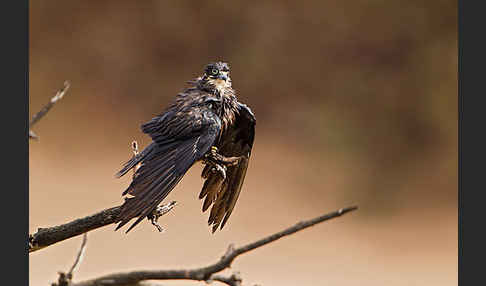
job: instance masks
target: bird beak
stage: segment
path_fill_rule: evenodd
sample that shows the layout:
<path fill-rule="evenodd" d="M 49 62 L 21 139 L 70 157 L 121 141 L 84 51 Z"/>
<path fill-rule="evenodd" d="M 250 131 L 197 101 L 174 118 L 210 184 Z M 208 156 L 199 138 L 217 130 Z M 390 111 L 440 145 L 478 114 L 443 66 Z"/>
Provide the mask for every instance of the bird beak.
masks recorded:
<path fill-rule="evenodd" d="M 217 76 L 217 78 L 225 81 L 229 78 L 225 75 L 223 74 L 222 74 L 221 74 Z"/>

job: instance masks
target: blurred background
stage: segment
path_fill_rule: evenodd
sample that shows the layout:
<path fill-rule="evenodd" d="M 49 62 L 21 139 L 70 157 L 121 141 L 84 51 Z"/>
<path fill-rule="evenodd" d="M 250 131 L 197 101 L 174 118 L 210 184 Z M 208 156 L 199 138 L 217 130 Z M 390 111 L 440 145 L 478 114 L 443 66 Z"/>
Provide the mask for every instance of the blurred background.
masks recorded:
<path fill-rule="evenodd" d="M 160 235 L 150 223 L 143 223 L 128 235 L 114 231 L 114 225 L 90 232 L 85 259 L 74 279 L 78 281 L 117 271 L 198 267 L 217 261 L 230 243 L 244 244 L 280 230 L 299 221 L 354 204 L 360 207 L 358 211 L 296 234 L 238 258 L 232 268 L 240 271 L 247 285 L 457 285 L 457 18 L 456 1 L 369 1 L 213 1 L 30 1 L 30 116 L 38 111 L 62 86 L 64 80 L 70 80 L 72 85 L 66 96 L 33 128 L 41 140 L 30 142 L 30 233 L 41 227 L 57 225 L 122 203 L 121 192 L 129 185 L 130 178 L 114 179 L 113 175 L 131 155 L 130 142 L 136 139 L 142 147 L 151 142 L 138 127 L 165 108 L 188 81 L 200 75 L 205 64 L 221 59 L 230 63 L 233 85 L 240 99 L 252 108 L 257 118 L 256 139 L 244 187 L 233 214 L 224 230 L 212 235 L 206 224 L 208 213 L 201 214 L 202 202 L 197 199 L 202 184 L 200 163 L 194 166 L 165 201 L 176 200 L 180 205 L 159 221 L 168 231 Z M 30 284 L 45 285 L 57 279 L 57 271 L 67 271 L 74 261 L 82 238 L 76 237 L 30 255 Z M 205 285 L 197 282 L 174 281 L 163 285 Z"/>

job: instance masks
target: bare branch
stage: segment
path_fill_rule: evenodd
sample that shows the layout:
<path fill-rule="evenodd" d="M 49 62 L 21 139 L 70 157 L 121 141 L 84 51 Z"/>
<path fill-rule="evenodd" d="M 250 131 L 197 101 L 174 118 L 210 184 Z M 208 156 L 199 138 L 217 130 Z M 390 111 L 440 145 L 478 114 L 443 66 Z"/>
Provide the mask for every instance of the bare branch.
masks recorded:
<path fill-rule="evenodd" d="M 29 124 L 29 139 L 38 139 L 38 136 L 31 130 L 30 130 L 34 125 L 36 123 L 43 117 L 47 114 L 50 109 L 54 106 L 56 102 L 63 98 L 63 97 L 69 88 L 70 87 L 70 83 L 69 81 L 65 81 L 62 89 L 58 90 L 55 96 L 51 98 L 51 100 L 37 113 L 33 116 Z"/>
<path fill-rule="evenodd" d="M 279 239 L 285 236 L 290 235 L 294 233 L 309 227 L 327 220 L 341 216 L 347 213 L 358 209 L 358 206 L 351 206 L 353 207 L 342 208 L 337 211 L 323 215 L 307 221 L 302 221 L 291 227 L 267 237 L 260 240 L 239 248 L 234 251 L 234 257 L 252 250 Z"/>
<path fill-rule="evenodd" d="M 75 261 L 73 265 L 70 270 L 69 269 L 68 275 L 72 276 L 74 272 L 79 266 L 84 256 L 85 250 L 86 250 L 87 238 L 87 233 L 84 233 L 83 238 L 83 240 L 79 251 Z"/>
<path fill-rule="evenodd" d="M 84 255 L 85 250 L 86 250 L 87 239 L 87 235 L 86 232 L 83 236 L 83 240 L 79 251 L 75 261 L 68 273 L 60 272 L 59 273 L 58 283 L 53 283 L 50 285 L 55 286 L 66 286 L 71 285 L 72 280 L 73 278 L 73 274 L 76 269 L 80 264 Z"/>
<path fill-rule="evenodd" d="M 241 286 L 241 278 L 238 274 L 234 274 L 228 278 L 215 274 L 227 268 L 229 268 L 236 257 L 279 239 L 317 224 L 343 215 L 349 212 L 356 210 L 358 206 L 352 206 L 308 220 L 300 222 L 288 228 L 254 242 L 235 249 L 234 247 L 230 246 L 225 254 L 215 263 L 205 267 L 192 269 L 174 270 L 144 271 L 136 271 L 121 273 L 116 273 L 85 281 L 71 284 L 74 286 L 97 286 L 101 285 L 110 286 L 116 286 L 139 285 L 138 283 L 147 280 L 190 280 L 211 282 L 216 281 L 232 286 Z"/>
<path fill-rule="evenodd" d="M 241 286 L 242 284 L 242 280 L 241 276 L 239 272 L 235 272 L 230 276 L 228 277 L 220 275 L 212 275 L 209 280 L 209 282 L 214 281 L 218 281 L 226 284 L 230 286 Z"/>
<path fill-rule="evenodd" d="M 77 219 L 68 223 L 57 226 L 45 228 L 38 228 L 37 232 L 29 235 L 29 253 L 39 250 L 48 246 L 76 236 L 101 227 L 118 222 L 121 210 L 121 206 L 106 209 L 97 213 L 83 218 Z M 153 217 L 147 218 L 153 223 L 157 224 L 159 217 L 164 215 L 173 209 L 176 204 L 176 201 L 172 201 L 168 203 L 158 206 L 154 212 Z"/>
<path fill-rule="evenodd" d="M 83 218 L 77 219 L 68 223 L 57 226 L 46 228 L 39 228 L 37 232 L 34 234 L 29 235 L 29 253 L 36 251 L 48 246 L 64 240 L 87 232 L 113 223 L 117 222 L 120 212 L 120 206 L 104 210 L 95 214 Z"/>

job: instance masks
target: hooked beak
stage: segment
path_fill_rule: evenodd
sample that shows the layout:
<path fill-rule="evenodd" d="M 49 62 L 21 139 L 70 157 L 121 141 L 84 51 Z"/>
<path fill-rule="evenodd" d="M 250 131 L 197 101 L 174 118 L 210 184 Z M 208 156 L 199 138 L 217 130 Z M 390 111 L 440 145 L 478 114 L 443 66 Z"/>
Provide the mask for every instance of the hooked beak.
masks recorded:
<path fill-rule="evenodd" d="M 217 77 L 217 79 L 221 79 L 222 80 L 227 81 L 228 77 L 227 76 L 223 74 L 219 74 Z"/>

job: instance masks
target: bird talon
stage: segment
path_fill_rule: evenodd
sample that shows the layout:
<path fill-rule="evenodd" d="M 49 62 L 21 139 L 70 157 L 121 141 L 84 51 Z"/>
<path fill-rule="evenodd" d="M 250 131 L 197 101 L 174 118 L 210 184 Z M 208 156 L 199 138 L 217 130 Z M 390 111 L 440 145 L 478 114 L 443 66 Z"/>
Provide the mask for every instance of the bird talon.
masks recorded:
<path fill-rule="evenodd" d="M 159 206 L 157 206 L 148 216 L 147 214 L 147 218 L 151 223 L 151 224 L 155 226 L 159 232 L 164 232 L 165 230 L 163 227 L 158 224 L 158 219 L 162 216 L 166 214 L 171 210 L 172 210 L 177 203 L 176 201 L 171 201 L 170 203 Z"/>
<path fill-rule="evenodd" d="M 152 226 L 153 224 L 156 227 L 159 232 L 164 232 L 165 230 L 164 228 L 157 223 L 156 219 L 152 218 L 154 219 L 151 219 Z"/>
<path fill-rule="evenodd" d="M 226 166 L 217 164 L 214 164 L 212 169 L 210 170 L 214 173 L 218 173 L 222 176 L 223 180 L 226 179 Z"/>
<path fill-rule="evenodd" d="M 216 165 L 218 164 L 224 166 L 233 166 L 238 164 L 243 157 L 244 156 L 234 157 L 226 157 L 218 153 L 218 148 L 214 146 L 212 146 L 209 152 L 205 154 L 203 161 L 203 164 L 207 164 Z"/>
<path fill-rule="evenodd" d="M 227 165 L 231 166 L 234 166 L 238 164 L 242 158 L 243 157 L 236 157 L 232 159 L 232 161 Z"/>

